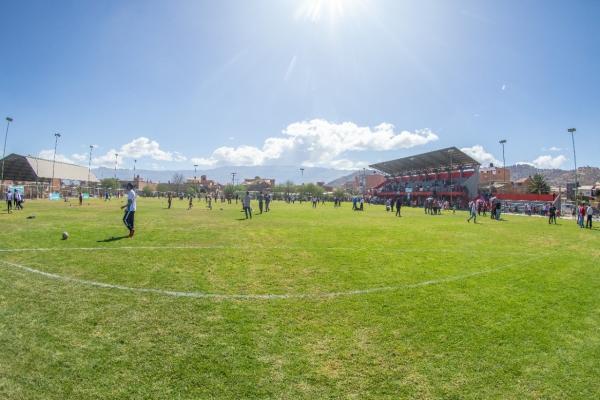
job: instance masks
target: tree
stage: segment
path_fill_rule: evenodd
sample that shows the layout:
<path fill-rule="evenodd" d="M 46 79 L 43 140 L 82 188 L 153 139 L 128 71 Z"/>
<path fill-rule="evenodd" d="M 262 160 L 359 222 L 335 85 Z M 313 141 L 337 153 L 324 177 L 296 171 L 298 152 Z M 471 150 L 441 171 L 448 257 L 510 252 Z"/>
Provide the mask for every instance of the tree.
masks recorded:
<path fill-rule="evenodd" d="M 101 187 L 114 190 L 119 189 L 120 186 L 118 180 L 114 178 L 106 178 L 101 180 Z"/>
<path fill-rule="evenodd" d="M 172 182 L 176 187 L 176 190 L 179 194 L 180 190 L 180 187 L 183 183 L 185 178 L 184 178 L 183 174 L 179 173 L 176 173 L 173 175 Z"/>
<path fill-rule="evenodd" d="M 303 192 L 308 195 L 317 197 L 321 197 L 324 193 L 324 189 L 321 187 L 313 183 L 309 183 L 305 185 L 304 186 Z"/>
<path fill-rule="evenodd" d="M 229 198 L 233 198 L 235 195 L 235 189 L 234 185 L 230 184 L 228 184 L 224 187 L 223 191 L 226 197 Z"/>
<path fill-rule="evenodd" d="M 537 173 L 531 179 L 529 183 L 528 188 L 530 193 L 544 194 L 548 194 L 550 191 L 550 187 L 545 178 L 541 174 Z"/>
<path fill-rule="evenodd" d="M 145 186 L 142 190 L 143 195 L 146 197 L 151 197 L 153 193 L 149 186 Z"/>
<path fill-rule="evenodd" d="M 343 199 L 347 196 L 346 195 L 345 191 L 341 188 L 337 187 L 339 188 L 335 188 L 333 193 L 335 197 L 336 197 L 339 199 Z"/>

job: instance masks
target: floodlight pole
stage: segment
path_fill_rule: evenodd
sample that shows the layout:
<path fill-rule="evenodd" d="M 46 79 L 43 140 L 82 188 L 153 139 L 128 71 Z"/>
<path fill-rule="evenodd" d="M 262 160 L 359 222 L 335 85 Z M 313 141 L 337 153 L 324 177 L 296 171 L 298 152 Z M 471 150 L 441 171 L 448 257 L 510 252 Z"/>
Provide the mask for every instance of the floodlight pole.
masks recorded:
<path fill-rule="evenodd" d="M 118 153 L 115 153 L 115 166 L 114 179 L 117 180 L 117 173 L 118 157 Z"/>
<path fill-rule="evenodd" d="M 58 138 L 62 137 L 60 133 L 56 133 L 54 134 L 55 138 L 55 142 L 53 160 L 52 176 L 51 185 L 51 191 L 53 188 L 55 172 L 55 162 L 57 146 Z M 59 184 L 59 188 L 60 190 L 60 186 Z"/>
<path fill-rule="evenodd" d="M 235 186 L 235 177 L 237 173 L 235 172 L 233 172 L 231 173 L 232 177 L 232 186 Z"/>
<path fill-rule="evenodd" d="M 506 144 L 507 140 L 503 139 L 498 142 L 502 145 L 503 169 L 503 181 L 505 185 L 506 183 L 506 175 L 505 156 L 505 142 Z"/>
<path fill-rule="evenodd" d="M 575 176 L 575 202 L 577 202 L 578 194 L 578 174 L 576 158 L 576 154 L 574 138 L 574 134 L 576 130 L 576 128 L 570 128 L 567 130 L 570 134 L 571 132 L 573 151 L 574 158 Z"/>
<path fill-rule="evenodd" d="M 133 175 L 133 179 L 135 183 L 136 175 L 136 167 L 137 159 L 134 159 Z"/>
<path fill-rule="evenodd" d="M 3 190 L 4 172 L 4 161 L 8 134 L 10 123 L 14 120 L 10 117 L 6 117 L 7 124 L 6 128 L 4 144 L 3 150 L 2 161 L 1 171 L 0 186 L 0 190 L 4 191 Z"/>
<path fill-rule="evenodd" d="M 90 150 L 89 154 L 88 171 L 88 177 L 87 181 L 88 191 L 89 193 L 90 188 L 90 184 L 91 166 L 92 153 L 94 146 L 92 145 L 89 146 Z"/>

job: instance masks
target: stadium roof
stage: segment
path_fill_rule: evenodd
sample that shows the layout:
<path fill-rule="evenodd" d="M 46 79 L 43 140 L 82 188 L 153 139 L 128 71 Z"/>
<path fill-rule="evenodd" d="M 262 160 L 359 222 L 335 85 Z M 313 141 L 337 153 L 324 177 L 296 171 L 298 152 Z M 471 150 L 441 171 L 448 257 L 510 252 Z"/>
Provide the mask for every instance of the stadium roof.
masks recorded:
<path fill-rule="evenodd" d="M 53 161 L 30 156 L 24 156 L 16 154 L 11 154 L 4 158 L 4 179 L 15 181 L 27 181 L 31 182 L 39 180 L 52 179 L 53 173 Z M 97 177 L 91 172 L 89 172 L 88 167 L 57 161 L 54 164 L 54 175 L 55 179 L 79 181 L 88 181 L 88 172 L 90 182 L 98 182 Z"/>
<path fill-rule="evenodd" d="M 370 167 L 391 175 L 395 176 L 408 173 L 420 173 L 428 171 L 441 170 L 460 167 L 467 168 L 474 168 L 481 164 L 462 151 L 455 147 L 450 147 L 430 152 L 412 156 L 370 165 Z"/>

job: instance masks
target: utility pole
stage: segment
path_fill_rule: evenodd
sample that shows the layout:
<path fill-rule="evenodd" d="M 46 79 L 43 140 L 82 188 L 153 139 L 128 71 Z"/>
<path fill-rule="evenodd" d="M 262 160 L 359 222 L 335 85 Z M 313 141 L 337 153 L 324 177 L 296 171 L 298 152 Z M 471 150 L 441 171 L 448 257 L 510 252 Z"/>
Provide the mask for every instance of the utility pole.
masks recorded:
<path fill-rule="evenodd" d="M 235 176 L 238 174 L 235 172 L 233 172 L 231 173 L 232 177 L 232 185 L 235 186 Z"/>

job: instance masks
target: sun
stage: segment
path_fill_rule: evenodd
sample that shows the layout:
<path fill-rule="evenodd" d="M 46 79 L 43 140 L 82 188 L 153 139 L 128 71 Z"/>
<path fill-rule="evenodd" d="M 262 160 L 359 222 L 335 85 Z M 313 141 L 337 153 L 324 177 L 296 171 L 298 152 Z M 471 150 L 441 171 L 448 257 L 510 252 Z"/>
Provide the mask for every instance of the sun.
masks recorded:
<path fill-rule="evenodd" d="M 357 10 L 358 4 L 364 2 L 361 0 L 302 0 L 300 5 L 296 11 L 296 18 L 314 23 L 318 23 L 326 19 L 332 22 L 334 22 Z"/>

